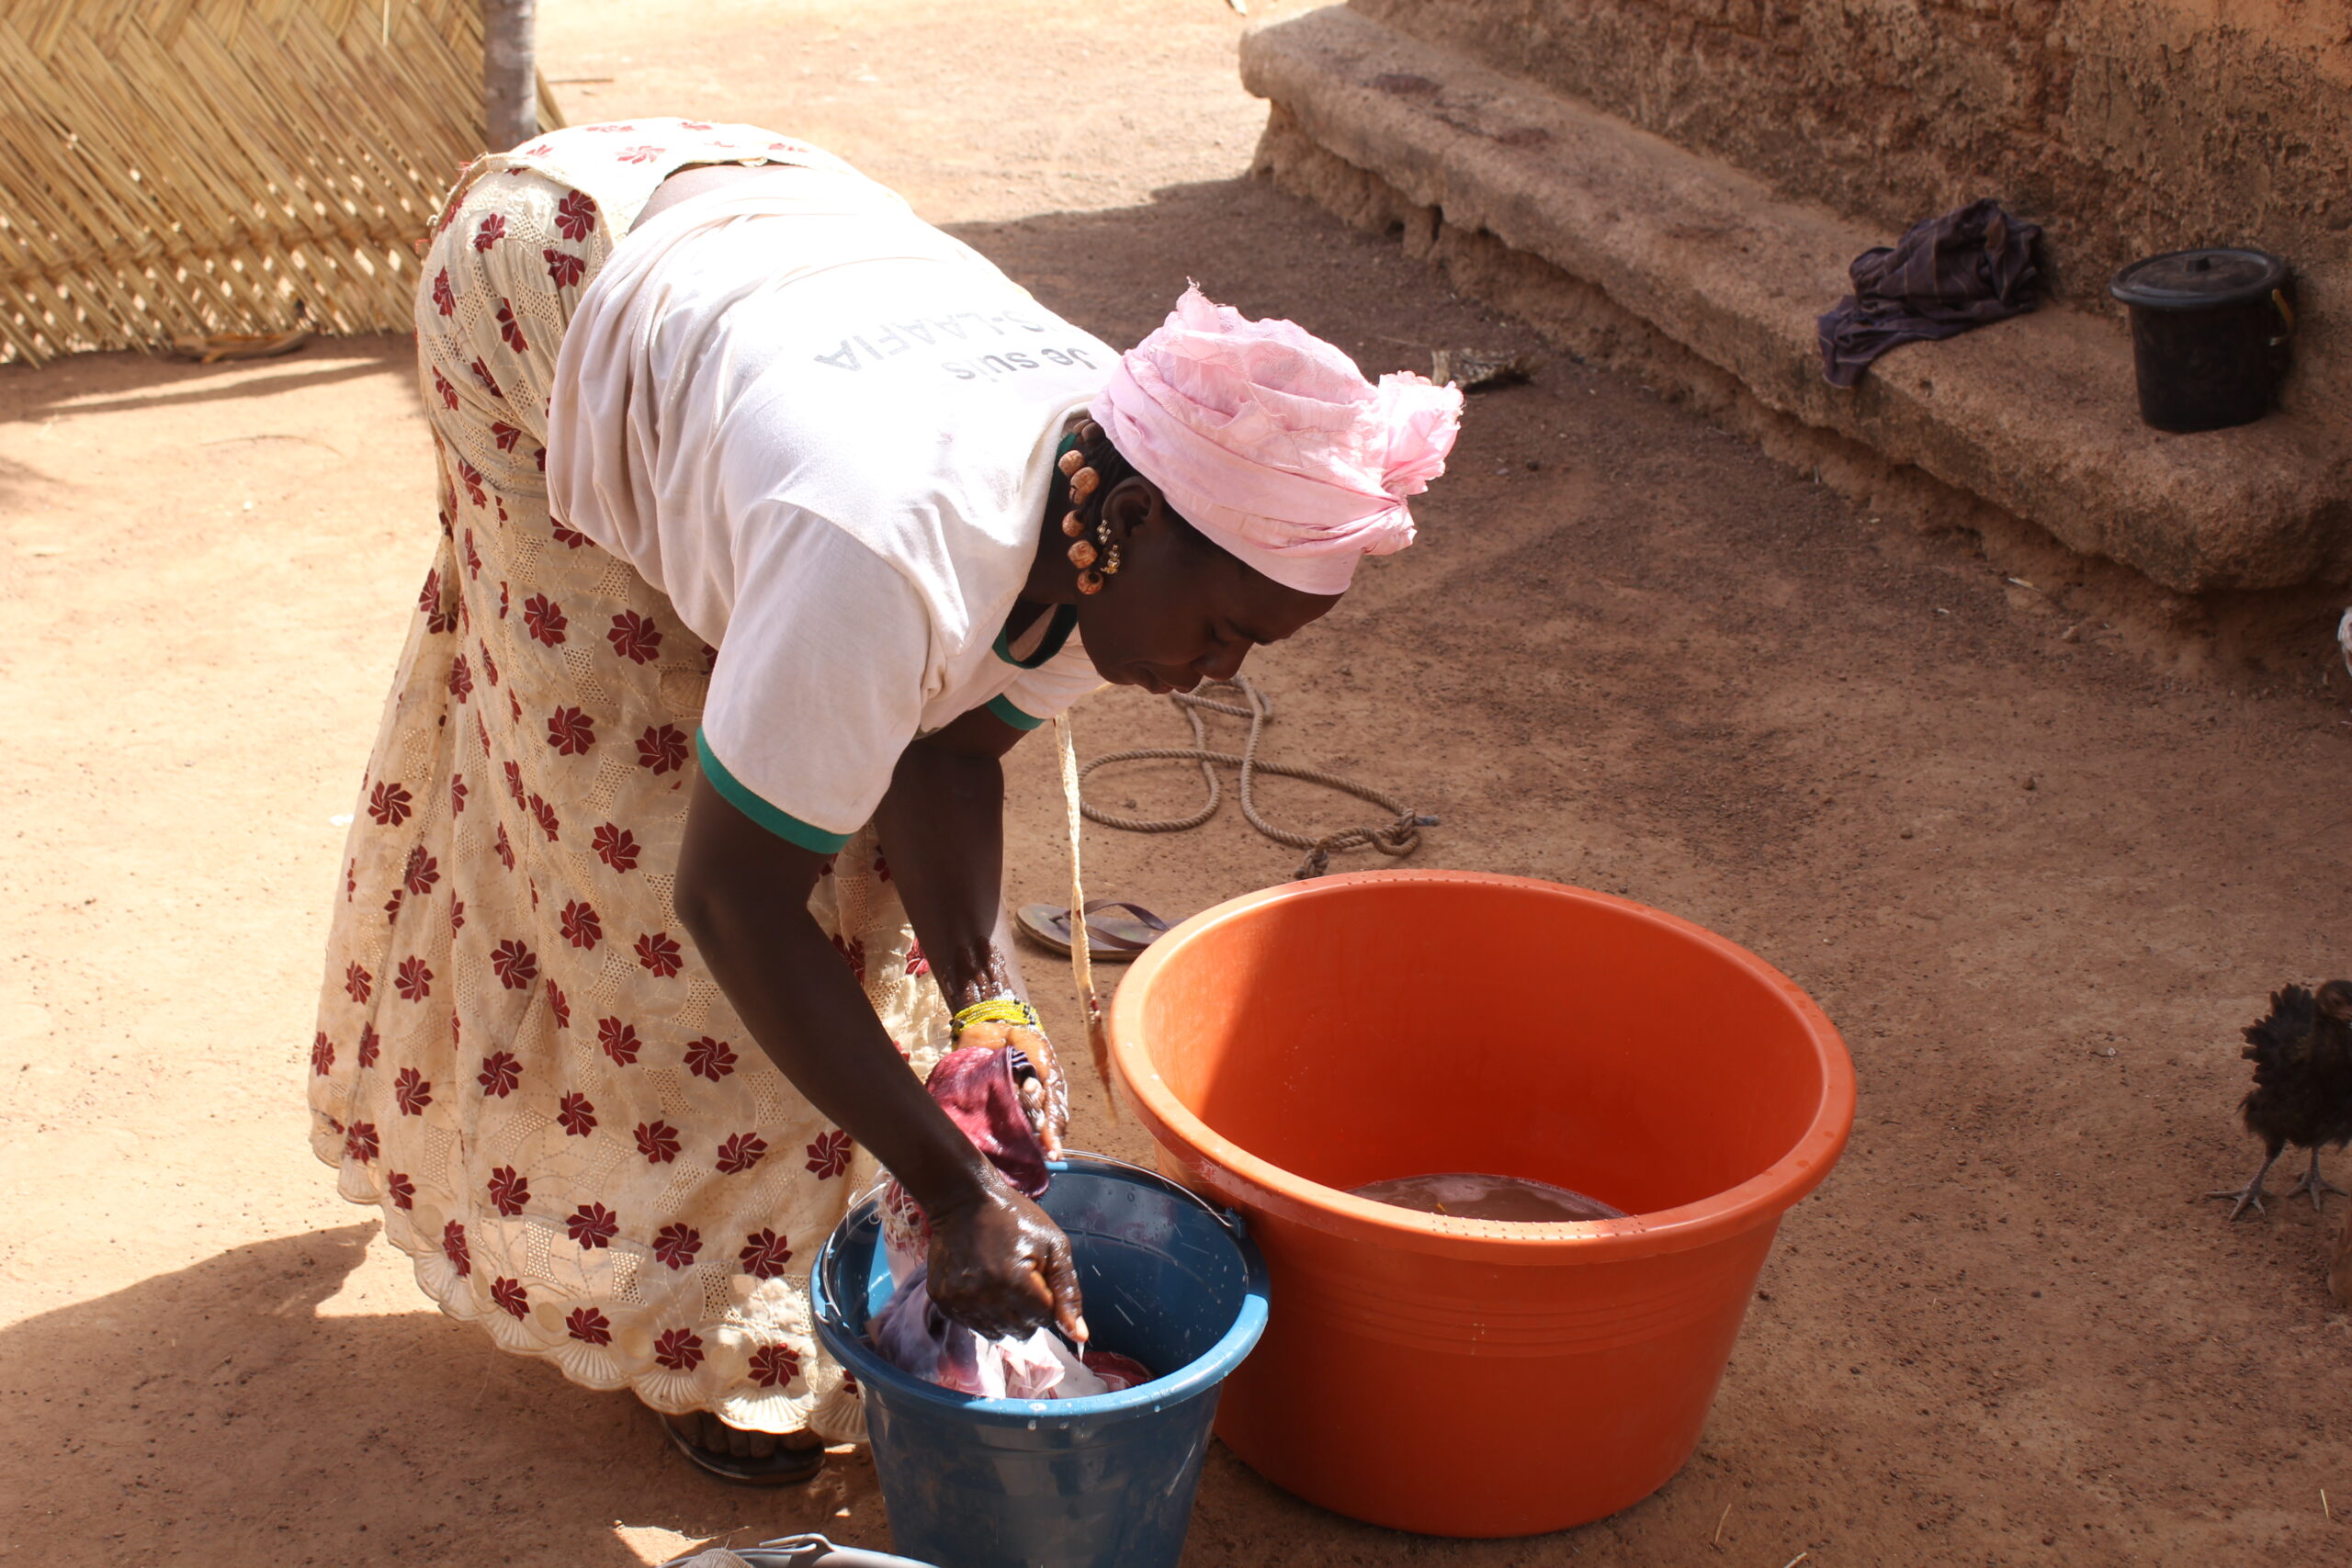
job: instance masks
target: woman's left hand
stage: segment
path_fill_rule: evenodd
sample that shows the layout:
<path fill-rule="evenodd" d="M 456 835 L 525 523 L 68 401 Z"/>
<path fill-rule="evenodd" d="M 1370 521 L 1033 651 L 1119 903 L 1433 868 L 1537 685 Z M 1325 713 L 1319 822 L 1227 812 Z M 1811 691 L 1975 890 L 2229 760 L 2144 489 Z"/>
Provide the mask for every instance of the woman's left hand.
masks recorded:
<path fill-rule="evenodd" d="M 1061 1158 L 1070 1117 L 1067 1081 L 1055 1049 L 1042 1029 L 1004 1022 L 984 1022 L 968 1025 L 956 1038 L 956 1046 L 1018 1047 L 1035 1067 L 1047 1093 L 1040 1136 L 1048 1159 Z"/>

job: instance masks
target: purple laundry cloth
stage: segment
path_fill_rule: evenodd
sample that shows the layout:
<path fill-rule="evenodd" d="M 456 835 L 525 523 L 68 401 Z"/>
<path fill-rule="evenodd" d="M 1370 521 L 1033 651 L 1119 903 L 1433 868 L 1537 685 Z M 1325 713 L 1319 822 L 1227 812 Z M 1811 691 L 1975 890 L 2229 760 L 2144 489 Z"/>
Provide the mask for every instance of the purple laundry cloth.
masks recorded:
<path fill-rule="evenodd" d="M 1905 341 L 1943 339 L 2033 309 L 2030 290 L 2040 276 L 2031 255 L 2041 227 L 2016 220 L 1993 200 L 1987 198 L 1912 226 L 1893 247 L 1873 248 L 1854 260 L 1849 270 L 1856 292 L 1816 321 L 1825 377 L 1833 386 L 1852 387 L 1872 360 Z"/>

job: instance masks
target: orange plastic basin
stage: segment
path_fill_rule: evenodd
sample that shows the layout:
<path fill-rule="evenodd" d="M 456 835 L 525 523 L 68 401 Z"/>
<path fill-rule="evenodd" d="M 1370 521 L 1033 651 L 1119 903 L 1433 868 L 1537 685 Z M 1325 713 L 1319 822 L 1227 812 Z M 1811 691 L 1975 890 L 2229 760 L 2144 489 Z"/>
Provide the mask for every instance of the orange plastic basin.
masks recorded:
<path fill-rule="evenodd" d="M 1160 1146 L 1162 1168 L 1244 1213 L 1272 1269 L 1272 1322 L 1258 1350 L 1227 1382 L 1216 1430 L 1254 1470 L 1308 1501 L 1375 1524 L 1447 1536 L 1504 1537 L 1566 1528 L 1626 1508 L 1669 1480 L 1693 1450 L 1781 1214 L 1824 1179 L 1849 1137 L 1856 1095 L 1851 1063 L 1833 1025 L 1791 980 L 1744 949 L 1685 921 L 1621 898 L 1528 879 L 1442 871 L 1335 876 L 1253 894 L 1208 909 L 1155 942 L 1122 985 L 1110 1016 L 1114 1058 L 1129 1100 Z M 1629 1217 L 1582 1224 L 1507 1224 L 1414 1213 L 1351 1197 L 1344 1190 L 1378 1179 L 1444 1171 L 1484 1171 L 1544 1180 L 1601 1197 Z"/>

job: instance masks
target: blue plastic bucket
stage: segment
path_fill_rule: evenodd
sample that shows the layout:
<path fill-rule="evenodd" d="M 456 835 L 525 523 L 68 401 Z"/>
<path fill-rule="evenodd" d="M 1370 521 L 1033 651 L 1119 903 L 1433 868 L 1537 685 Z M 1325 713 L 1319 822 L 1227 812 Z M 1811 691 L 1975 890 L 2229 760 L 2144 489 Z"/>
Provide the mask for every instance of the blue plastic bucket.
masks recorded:
<path fill-rule="evenodd" d="M 1238 1228 L 1184 1189 L 1141 1167 L 1076 1154 L 1049 1167 L 1054 1179 L 1040 1204 L 1069 1236 L 1094 1346 L 1130 1356 L 1160 1375 L 1133 1389 L 1080 1400 L 977 1399 L 941 1389 L 881 1360 L 865 1339 L 866 1322 L 891 1295 L 876 1200 L 857 1205 L 822 1246 L 812 1269 L 811 1298 L 820 1340 L 864 1385 L 869 1437 L 897 1551 L 957 1568 L 1175 1568 L 1182 1549 L 1222 1383 L 1257 1343 L 1267 1318 L 1264 1261 Z"/>

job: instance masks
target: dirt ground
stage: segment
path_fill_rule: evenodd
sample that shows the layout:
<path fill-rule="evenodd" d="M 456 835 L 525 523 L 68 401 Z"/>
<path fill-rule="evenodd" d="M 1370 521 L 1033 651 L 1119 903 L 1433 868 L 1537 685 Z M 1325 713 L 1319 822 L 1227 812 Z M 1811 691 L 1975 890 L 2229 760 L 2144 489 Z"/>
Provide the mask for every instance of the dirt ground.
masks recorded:
<path fill-rule="evenodd" d="M 1477 1543 L 1409 1538 L 1321 1514 L 1212 1455 L 1187 1564 L 1540 1564 L 2230 1563 L 2344 1561 L 2323 1488 L 2352 1504 L 2345 1363 L 2352 1325 L 2323 1290 L 2326 1219 L 2301 1203 L 2231 1227 L 2199 1194 L 2247 1174 L 2236 1033 L 2275 984 L 2346 971 L 2346 694 L 2177 678 L 1983 563 L 1964 540 L 1888 529 L 1630 382 L 1555 357 L 1532 385 L 1475 398 L 1452 473 L 1418 508 L 1424 542 L 1374 569 L 1329 622 L 1252 668 L 1280 705 L 1273 754 L 1364 776 L 1443 817 L 1417 863 L 1527 873 L 1626 893 L 1725 931 L 1799 977 L 1847 1032 L 1864 1086 L 1852 1151 L 1825 1188 L 1789 1217 L 1699 1453 L 1675 1482 L 1624 1515 L 1555 1538 Z M 702 1540 L 748 1541 L 814 1526 L 865 1544 L 888 1540 L 869 1465 L 846 1455 L 807 1494 L 747 1495 L 690 1473 L 626 1396 L 587 1393 L 436 1314 L 305 1147 L 300 1077 L 342 832 L 435 525 L 404 337 L 222 370 L 108 355 L 0 372 L 0 1556 L 30 1562 L 651 1563 Z M 1402 255 L 1243 175 L 1261 113 L 1234 85 L 1235 17 L 1220 0 L 545 2 L 543 60 L 575 118 L 671 111 L 763 121 L 825 141 L 899 186 L 1061 310 L 1117 343 L 1149 327 L 1189 276 L 1250 312 L 1291 314 L 1380 369 L 1424 365 L 1427 345 L 1522 344 Z M 1228 811 L 1195 834 L 1091 839 L 1094 880 L 1174 915 L 1285 877 L 1295 862 Z M 1064 886 L 1046 748 L 1015 753 L 1010 886 L 1019 898 Z M 1078 710 L 1082 750 L 1173 741 L 1183 727 L 1163 701 L 1110 692 Z M 1111 804 L 1184 799 L 1181 773 L 1105 778 Z M 1276 814 L 1337 825 L 1338 803 L 1275 784 Z M 1080 1134 L 1113 1152 L 1142 1152 L 1088 1100 Z M 1050 1018 L 1070 1038 L 1067 989 L 1037 961 Z"/>

